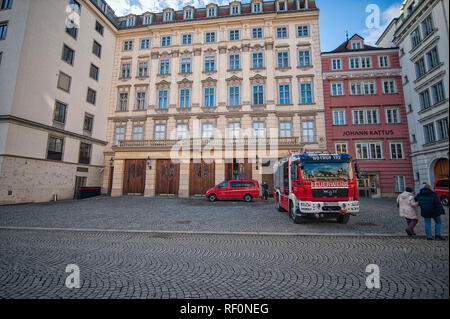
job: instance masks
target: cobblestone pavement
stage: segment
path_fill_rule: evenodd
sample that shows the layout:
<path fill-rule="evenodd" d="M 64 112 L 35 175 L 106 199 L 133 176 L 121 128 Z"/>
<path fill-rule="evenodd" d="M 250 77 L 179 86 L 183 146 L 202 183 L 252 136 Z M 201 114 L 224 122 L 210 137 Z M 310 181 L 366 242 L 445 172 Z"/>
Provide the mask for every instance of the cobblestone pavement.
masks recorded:
<path fill-rule="evenodd" d="M 427 241 L 418 238 L 362 236 L 297 236 L 223 235 L 110 232 L 94 231 L 0 230 L 0 298 L 177 298 L 181 299 L 210 298 L 284 298 L 288 299 L 321 298 L 449 298 L 449 242 Z M 80 267 L 81 289 L 68 289 L 65 285 L 67 274 L 64 270 L 68 264 L 76 264 Z M 380 269 L 381 285 L 379 289 L 367 289 L 365 283 L 367 274 L 365 270 L 368 264 L 377 264 Z"/>
<path fill-rule="evenodd" d="M 92 198 L 78 201 L 74 200 L 36 204 L 7 206 L 0 206 L 0 227 L 33 227 L 56 228 L 141 230 L 168 231 L 221 232 L 261 232 L 284 233 L 331 233 L 341 234 L 346 233 L 365 234 L 398 234 L 405 235 L 406 222 L 398 216 L 398 210 L 394 199 L 361 199 L 361 211 L 359 215 L 351 218 L 347 225 L 342 225 L 330 220 L 312 220 L 300 225 L 292 223 L 287 214 L 278 212 L 273 201 L 255 201 L 251 203 L 224 201 L 210 203 L 205 199 L 152 198 L 125 196 L 116 198 L 104 197 Z M 448 235 L 448 206 L 443 217 L 443 233 Z M 424 236 L 424 224 L 422 218 L 416 228 L 416 233 Z"/>

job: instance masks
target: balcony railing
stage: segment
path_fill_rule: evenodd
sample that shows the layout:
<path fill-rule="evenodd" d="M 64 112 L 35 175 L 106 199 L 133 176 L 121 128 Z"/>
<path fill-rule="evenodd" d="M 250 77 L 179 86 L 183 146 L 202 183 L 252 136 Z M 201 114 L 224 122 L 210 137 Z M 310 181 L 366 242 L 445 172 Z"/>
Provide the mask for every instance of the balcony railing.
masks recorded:
<path fill-rule="evenodd" d="M 190 147 L 193 149 L 199 149 L 197 148 L 206 146 L 211 147 L 239 147 L 250 148 L 269 147 L 273 146 L 278 148 L 295 147 L 299 146 L 299 137 L 283 137 L 281 138 L 247 138 L 225 139 L 195 139 L 173 140 L 125 140 L 119 141 L 117 148 L 165 149 L 170 149 L 178 143 L 186 147 Z"/>

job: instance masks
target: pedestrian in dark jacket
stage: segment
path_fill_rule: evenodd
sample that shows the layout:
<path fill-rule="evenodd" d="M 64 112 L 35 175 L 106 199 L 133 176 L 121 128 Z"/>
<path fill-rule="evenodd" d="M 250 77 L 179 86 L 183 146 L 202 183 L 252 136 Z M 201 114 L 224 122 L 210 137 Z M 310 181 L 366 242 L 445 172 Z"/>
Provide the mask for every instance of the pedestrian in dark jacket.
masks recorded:
<path fill-rule="evenodd" d="M 266 200 L 268 200 L 268 188 L 269 188 L 267 183 L 264 180 L 262 184 L 263 185 L 261 185 L 263 189 L 263 198 Z"/>
<path fill-rule="evenodd" d="M 440 215 L 445 213 L 444 209 L 436 193 L 433 192 L 431 186 L 427 184 L 421 189 L 419 194 L 415 198 L 416 202 L 418 202 L 421 209 L 421 215 L 424 219 L 425 223 L 425 228 L 427 240 L 432 240 L 431 218 L 435 220 L 435 238 L 438 240 L 445 240 L 441 235 L 441 228 L 442 224 Z"/>

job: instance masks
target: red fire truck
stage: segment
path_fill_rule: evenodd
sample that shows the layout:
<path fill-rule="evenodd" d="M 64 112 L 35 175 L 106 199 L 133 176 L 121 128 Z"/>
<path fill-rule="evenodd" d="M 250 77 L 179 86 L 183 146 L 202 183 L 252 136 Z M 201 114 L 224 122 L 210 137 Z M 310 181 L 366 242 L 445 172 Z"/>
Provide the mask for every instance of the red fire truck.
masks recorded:
<path fill-rule="evenodd" d="M 310 153 L 290 156 L 281 160 L 275 164 L 274 183 L 274 197 L 279 211 L 288 211 L 291 219 L 296 223 L 302 223 L 307 217 L 320 218 L 334 218 L 339 223 L 345 224 L 349 221 L 350 215 L 356 215 L 359 211 L 358 193 L 356 175 L 359 175 L 359 168 L 357 163 L 352 163 L 352 158 L 347 154 Z"/>

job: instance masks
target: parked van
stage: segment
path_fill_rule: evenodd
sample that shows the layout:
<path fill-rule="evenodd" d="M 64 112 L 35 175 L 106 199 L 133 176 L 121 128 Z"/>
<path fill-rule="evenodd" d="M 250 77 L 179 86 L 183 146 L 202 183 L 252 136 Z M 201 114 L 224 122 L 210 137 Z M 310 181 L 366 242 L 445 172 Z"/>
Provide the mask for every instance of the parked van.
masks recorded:
<path fill-rule="evenodd" d="M 226 180 L 217 185 L 206 192 L 206 196 L 211 203 L 217 200 L 228 199 L 242 199 L 246 202 L 251 202 L 253 199 L 261 197 L 259 185 L 258 181 L 252 180 Z"/>
<path fill-rule="evenodd" d="M 443 179 L 438 179 L 435 181 L 434 190 L 436 194 L 437 194 L 443 205 L 448 206 L 449 204 L 449 179 L 447 178 L 441 178 Z"/>

